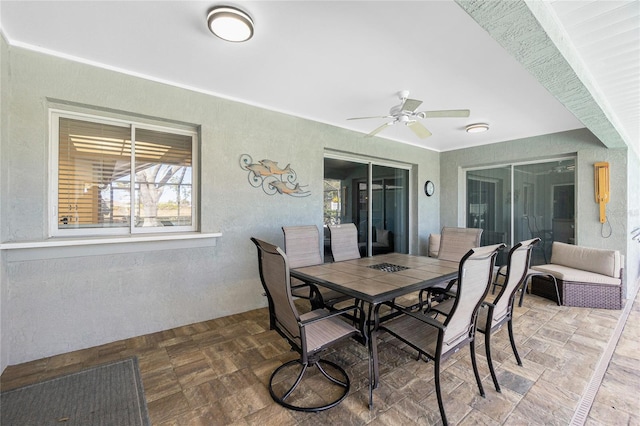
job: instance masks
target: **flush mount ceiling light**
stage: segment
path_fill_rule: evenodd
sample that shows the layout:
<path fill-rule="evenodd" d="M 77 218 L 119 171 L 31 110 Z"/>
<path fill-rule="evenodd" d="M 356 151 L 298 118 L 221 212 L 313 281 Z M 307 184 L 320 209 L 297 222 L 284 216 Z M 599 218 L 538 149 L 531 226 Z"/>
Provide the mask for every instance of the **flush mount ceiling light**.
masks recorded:
<path fill-rule="evenodd" d="M 471 124 L 466 126 L 466 132 L 471 133 L 478 133 L 487 131 L 489 129 L 489 125 L 485 123 L 474 123 L 476 124 Z"/>
<path fill-rule="evenodd" d="M 241 10 L 227 6 L 217 6 L 209 12 L 207 18 L 208 26 L 211 32 L 218 37 L 224 40 L 232 42 L 243 42 L 252 38 L 254 31 L 254 23 L 250 16 Z"/>

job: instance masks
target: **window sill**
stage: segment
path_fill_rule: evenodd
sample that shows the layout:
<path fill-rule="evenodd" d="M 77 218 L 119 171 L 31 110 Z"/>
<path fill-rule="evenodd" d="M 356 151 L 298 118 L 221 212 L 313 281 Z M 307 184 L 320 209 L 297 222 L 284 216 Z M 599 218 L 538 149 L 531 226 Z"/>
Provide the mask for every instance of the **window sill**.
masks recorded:
<path fill-rule="evenodd" d="M 166 233 L 168 234 L 138 235 L 121 236 L 113 237 L 73 238 L 54 238 L 42 241 L 18 242 L 4 243 L 0 244 L 0 250 L 26 249 L 47 248 L 77 246 L 116 244 L 139 242 L 149 242 L 179 240 L 187 240 L 213 238 L 220 238 L 223 233 Z"/>

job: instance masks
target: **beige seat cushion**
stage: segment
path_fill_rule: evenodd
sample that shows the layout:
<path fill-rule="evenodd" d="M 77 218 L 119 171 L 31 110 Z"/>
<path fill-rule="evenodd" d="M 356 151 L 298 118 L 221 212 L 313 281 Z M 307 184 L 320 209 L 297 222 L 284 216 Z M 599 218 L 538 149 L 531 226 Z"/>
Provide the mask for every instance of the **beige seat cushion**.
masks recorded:
<path fill-rule="evenodd" d="M 533 265 L 532 270 L 551 274 L 558 279 L 565 281 L 579 282 L 612 285 L 620 285 L 622 280 L 610 276 L 573 268 L 561 265 L 551 264 L 534 266 Z"/>

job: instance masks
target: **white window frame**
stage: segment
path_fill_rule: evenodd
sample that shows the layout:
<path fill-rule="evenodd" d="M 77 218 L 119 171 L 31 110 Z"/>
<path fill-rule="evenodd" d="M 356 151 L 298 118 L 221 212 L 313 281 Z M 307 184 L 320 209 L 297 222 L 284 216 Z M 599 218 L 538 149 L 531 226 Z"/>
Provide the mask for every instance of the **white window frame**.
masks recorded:
<path fill-rule="evenodd" d="M 173 127 L 162 125 L 152 124 L 119 118 L 104 117 L 97 115 L 51 108 L 49 108 L 49 178 L 48 221 L 50 237 L 80 237 L 124 235 L 197 232 L 199 228 L 198 220 L 200 208 L 199 197 L 199 182 L 198 131 L 194 128 L 185 126 L 181 127 L 177 125 Z M 192 137 L 192 159 L 191 226 L 151 227 L 135 227 L 135 208 L 132 203 L 130 210 L 131 216 L 128 227 L 100 228 L 75 228 L 59 229 L 58 204 L 59 126 L 60 117 L 122 127 L 131 129 L 132 148 L 131 169 L 134 170 L 135 148 L 135 135 L 136 129 L 141 129 L 164 132 Z M 135 200 L 135 186 L 134 182 L 135 174 L 133 174 L 130 189 L 130 200 Z"/>

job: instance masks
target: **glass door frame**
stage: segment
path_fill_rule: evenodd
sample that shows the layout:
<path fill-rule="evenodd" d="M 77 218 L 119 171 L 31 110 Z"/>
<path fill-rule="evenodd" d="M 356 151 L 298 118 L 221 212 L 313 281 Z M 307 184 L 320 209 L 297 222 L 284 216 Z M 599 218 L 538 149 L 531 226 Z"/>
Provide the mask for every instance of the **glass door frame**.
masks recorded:
<path fill-rule="evenodd" d="M 366 164 L 368 168 L 367 173 L 367 198 L 369 201 L 367 204 L 367 256 L 371 256 L 372 250 L 373 233 L 371 223 L 373 212 L 373 207 L 372 203 L 373 197 L 373 166 L 382 166 L 405 170 L 408 172 L 407 185 L 408 185 L 407 216 L 408 223 L 407 248 L 410 253 L 414 237 L 411 228 L 413 221 L 413 213 L 414 193 L 412 173 L 413 167 L 411 164 L 371 158 L 367 156 L 324 150 L 324 158 L 348 161 L 361 164 Z"/>

